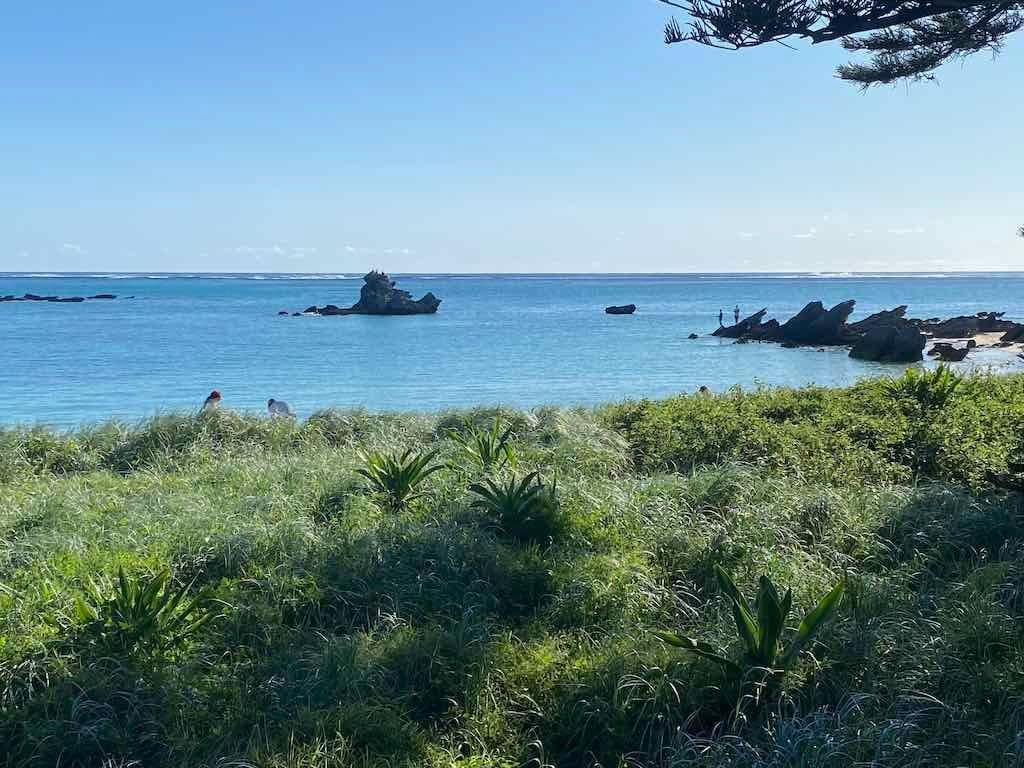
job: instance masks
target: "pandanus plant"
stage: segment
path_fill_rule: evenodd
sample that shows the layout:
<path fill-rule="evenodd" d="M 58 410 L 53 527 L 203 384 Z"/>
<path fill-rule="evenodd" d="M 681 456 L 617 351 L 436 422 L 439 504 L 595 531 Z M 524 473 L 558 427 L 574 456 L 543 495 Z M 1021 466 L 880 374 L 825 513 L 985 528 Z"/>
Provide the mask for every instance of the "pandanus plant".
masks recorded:
<path fill-rule="evenodd" d="M 409 449 L 401 454 L 375 452 L 361 455 L 365 465 L 355 471 L 367 480 L 370 490 L 380 496 L 389 510 L 395 512 L 402 512 L 414 501 L 424 495 L 422 485 L 429 476 L 445 467 L 441 464 L 432 464 L 437 451 L 421 454 Z"/>
<path fill-rule="evenodd" d="M 194 634 L 214 617 L 206 592 L 201 592 L 193 599 L 187 599 L 192 585 L 176 587 L 171 583 L 170 573 L 166 570 L 154 575 L 130 577 L 119 566 L 116 582 L 110 586 L 90 581 L 85 585 L 85 593 L 77 599 L 75 607 L 78 619 L 106 645 L 121 651 L 141 650 L 146 651 L 161 651 L 170 649 Z"/>
<path fill-rule="evenodd" d="M 840 582 L 803 618 L 794 635 L 783 645 L 782 638 L 792 606 L 792 591 L 788 589 L 781 599 L 776 588 L 767 576 L 761 576 L 757 595 L 753 607 L 742 595 L 730 575 L 716 565 L 716 576 L 721 590 L 730 602 L 737 630 L 745 649 L 741 663 L 728 657 L 725 652 L 705 642 L 668 632 L 660 631 L 655 633 L 662 641 L 718 663 L 739 678 L 754 667 L 764 669 L 775 675 L 786 671 L 840 605 L 844 592 L 844 584 Z"/>
<path fill-rule="evenodd" d="M 501 468 L 507 464 L 516 466 L 516 455 L 509 442 L 514 429 L 513 425 L 502 430 L 502 420 L 499 415 L 494 420 L 490 428 L 485 430 L 470 424 L 467 434 L 462 434 L 455 430 L 448 431 L 449 438 L 458 443 L 471 461 L 485 472 Z"/>
<path fill-rule="evenodd" d="M 520 478 L 513 476 L 503 481 L 498 481 L 488 478 L 479 483 L 470 484 L 469 490 L 476 497 L 472 506 L 486 511 L 499 531 L 503 534 L 517 541 L 538 543 L 551 539 L 557 531 L 558 526 L 557 491 L 555 485 L 547 486 L 541 481 L 537 471 Z"/>

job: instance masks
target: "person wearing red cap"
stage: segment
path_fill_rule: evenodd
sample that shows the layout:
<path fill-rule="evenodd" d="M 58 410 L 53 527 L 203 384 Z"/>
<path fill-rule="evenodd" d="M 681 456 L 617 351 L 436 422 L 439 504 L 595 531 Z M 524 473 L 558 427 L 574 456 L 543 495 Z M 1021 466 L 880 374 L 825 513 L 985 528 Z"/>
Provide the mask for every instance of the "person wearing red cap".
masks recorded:
<path fill-rule="evenodd" d="M 221 403 L 222 397 L 219 391 L 214 389 L 204 402 L 202 409 L 204 411 L 217 409 Z"/>

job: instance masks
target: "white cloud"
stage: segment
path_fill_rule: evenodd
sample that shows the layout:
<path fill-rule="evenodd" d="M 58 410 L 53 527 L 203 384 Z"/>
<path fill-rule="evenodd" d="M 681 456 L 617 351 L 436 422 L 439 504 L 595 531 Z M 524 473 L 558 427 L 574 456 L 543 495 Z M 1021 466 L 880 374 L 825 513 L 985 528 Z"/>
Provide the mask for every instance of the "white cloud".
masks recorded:
<path fill-rule="evenodd" d="M 737 233 L 738 239 L 748 240 L 757 237 L 757 233 L 742 231 Z"/>
<path fill-rule="evenodd" d="M 925 231 L 923 227 L 919 226 L 907 228 L 891 228 L 887 230 L 889 234 L 899 235 L 918 234 L 923 234 Z"/>
<path fill-rule="evenodd" d="M 82 253 L 84 249 L 81 245 L 74 243 L 63 243 L 61 247 L 63 250 L 72 252 L 77 253 Z"/>
<path fill-rule="evenodd" d="M 807 239 L 814 238 L 817 233 L 817 227 L 812 227 L 806 232 L 793 234 L 792 237 L 796 239 Z"/>

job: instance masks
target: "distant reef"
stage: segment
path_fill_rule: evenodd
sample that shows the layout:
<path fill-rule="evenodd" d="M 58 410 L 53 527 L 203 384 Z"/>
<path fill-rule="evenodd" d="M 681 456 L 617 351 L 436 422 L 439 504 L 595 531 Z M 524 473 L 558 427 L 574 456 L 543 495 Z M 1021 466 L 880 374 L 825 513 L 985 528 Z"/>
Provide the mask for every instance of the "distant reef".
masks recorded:
<path fill-rule="evenodd" d="M 113 294 L 99 294 L 86 297 L 80 296 L 62 297 L 54 295 L 49 295 L 45 296 L 29 293 L 27 293 L 21 296 L 9 295 L 0 296 L 0 303 L 23 302 L 78 303 L 80 303 L 90 300 L 112 300 L 118 297 Z"/>
<path fill-rule="evenodd" d="M 1024 341 L 1024 325 L 1005 320 L 1002 312 L 986 312 L 943 320 L 936 318 L 922 320 L 906 317 L 906 305 L 881 311 L 855 323 L 847 322 L 855 307 L 855 300 L 847 300 L 827 309 L 820 301 L 810 302 L 793 317 L 781 324 L 775 319 L 765 320 L 767 309 L 762 309 L 733 325 L 720 327 L 712 335 L 735 339 L 737 343 L 755 342 L 774 342 L 788 348 L 806 346 L 849 346 L 852 358 L 883 362 L 919 362 L 930 339 L 973 339 L 978 336 L 994 335 L 993 346 L 1005 346 Z M 949 361 L 962 360 L 977 342 L 959 350 L 948 344 L 936 344 L 935 356 Z"/>
<path fill-rule="evenodd" d="M 350 307 L 340 307 L 330 304 L 320 307 L 314 305 L 307 308 L 300 314 L 329 316 L 342 315 L 412 315 L 436 313 L 442 301 L 429 292 L 417 300 L 413 300 L 409 292 L 397 288 L 395 282 L 385 273 L 374 270 L 364 276 L 364 284 L 361 288 L 359 301 Z"/>

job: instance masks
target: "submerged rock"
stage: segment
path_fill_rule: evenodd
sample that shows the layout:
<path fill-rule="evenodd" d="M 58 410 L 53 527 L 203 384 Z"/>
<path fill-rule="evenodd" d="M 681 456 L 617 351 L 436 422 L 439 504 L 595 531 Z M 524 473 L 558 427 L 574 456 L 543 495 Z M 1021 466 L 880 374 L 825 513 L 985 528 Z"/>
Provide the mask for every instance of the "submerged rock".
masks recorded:
<path fill-rule="evenodd" d="M 622 315 L 633 314 L 637 308 L 635 304 L 607 306 L 604 310 L 606 314 L 617 315 Z"/>
<path fill-rule="evenodd" d="M 397 315 L 434 314 L 442 301 L 429 292 L 417 300 L 413 300 L 410 293 L 396 288 L 393 280 L 385 273 L 374 270 L 364 276 L 364 284 L 361 288 L 360 300 L 350 307 L 344 308 L 331 304 L 320 307 L 312 306 L 305 309 L 305 314 L 315 314 L 328 316 L 360 314 L 375 315 Z"/>

